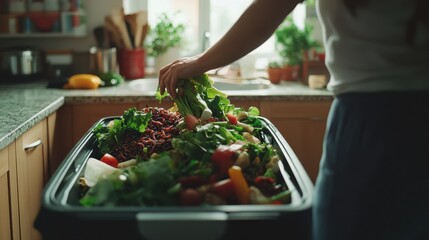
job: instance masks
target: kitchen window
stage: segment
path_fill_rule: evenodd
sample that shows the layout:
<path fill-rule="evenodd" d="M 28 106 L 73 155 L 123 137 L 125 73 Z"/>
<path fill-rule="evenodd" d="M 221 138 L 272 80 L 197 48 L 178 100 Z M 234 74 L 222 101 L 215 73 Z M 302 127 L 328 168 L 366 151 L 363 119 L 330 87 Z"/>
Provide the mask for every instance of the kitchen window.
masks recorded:
<path fill-rule="evenodd" d="M 156 24 L 158 16 L 162 13 L 166 13 L 173 16 L 176 22 L 185 24 L 186 28 L 186 43 L 182 53 L 183 57 L 201 53 L 220 39 L 253 0 L 165 0 L 161 1 L 153 0 L 148 0 L 148 20 L 150 25 L 153 26 Z M 254 50 L 251 54 L 256 56 L 257 60 L 257 67 L 265 67 L 269 59 L 275 57 L 274 46 L 274 40 L 273 36 L 258 48 Z M 305 6 L 301 3 L 294 11 L 293 16 L 298 25 L 305 19 Z"/>

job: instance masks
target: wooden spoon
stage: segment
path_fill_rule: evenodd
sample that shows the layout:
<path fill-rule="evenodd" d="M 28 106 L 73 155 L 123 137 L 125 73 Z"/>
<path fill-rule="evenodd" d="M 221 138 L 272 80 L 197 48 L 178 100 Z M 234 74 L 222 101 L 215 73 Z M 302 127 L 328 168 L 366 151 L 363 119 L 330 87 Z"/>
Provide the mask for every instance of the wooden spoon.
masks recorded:
<path fill-rule="evenodd" d="M 141 27 L 142 29 L 141 40 L 140 38 L 139 46 L 143 46 L 145 41 L 145 39 L 149 30 L 149 26 L 147 23 L 145 24 Z"/>
<path fill-rule="evenodd" d="M 119 32 L 119 36 L 123 43 L 124 43 L 124 47 L 127 49 L 132 49 L 132 44 L 130 39 L 128 33 L 124 20 L 123 13 L 121 9 L 113 9 L 112 8 L 111 13 L 108 17 L 110 17 L 114 25 L 115 25 Z"/>
<path fill-rule="evenodd" d="M 140 43 L 142 42 L 141 38 L 142 38 L 143 25 L 147 23 L 147 12 L 145 11 L 135 13 L 131 14 L 125 16 L 126 21 L 130 24 L 132 31 L 132 32 L 134 39 L 133 38 L 134 43 L 137 48 L 142 46 Z"/>
<path fill-rule="evenodd" d="M 117 48 L 123 48 L 124 46 L 120 38 L 118 29 L 117 29 L 112 20 L 109 16 L 106 16 L 105 19 L 104 25 L 108 34 L 109 38 Z"/>

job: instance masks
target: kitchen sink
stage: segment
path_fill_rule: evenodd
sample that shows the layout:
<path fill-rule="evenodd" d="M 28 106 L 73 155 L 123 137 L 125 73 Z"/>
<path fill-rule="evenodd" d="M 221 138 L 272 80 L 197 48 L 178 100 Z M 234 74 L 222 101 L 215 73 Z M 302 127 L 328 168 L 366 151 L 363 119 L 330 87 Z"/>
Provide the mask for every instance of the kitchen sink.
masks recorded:
<path fill-rule="evenodd" d="M 229 91 L 254 91 L 266 89 L 270 88 L 272 85 L 269 80 L 264 79 L 242 80 L 221 78 L 211 77 L 214 82 L 213 86 L 222 91 L 228 92 Z M 149 92 L 155 92 L 157 88 L 158 84 L 158 78 L 146 78 L 144 79 L 139 79 L 133 80 L 129 82 L 129 86 L 132 90 L 136 91 Z"/>
<path fill-rule="evenodd" d="M 222 91 L 240 91 L 257 90 L 261 90 L 270 88 L 272 85 L 270 81 L 269 80 L 260 78 L 256 79 L 246 80 L 237 79 L 217 78 L 212 78 L 214 82 L 214 84 L 213 85 L 218 89 Z"/>

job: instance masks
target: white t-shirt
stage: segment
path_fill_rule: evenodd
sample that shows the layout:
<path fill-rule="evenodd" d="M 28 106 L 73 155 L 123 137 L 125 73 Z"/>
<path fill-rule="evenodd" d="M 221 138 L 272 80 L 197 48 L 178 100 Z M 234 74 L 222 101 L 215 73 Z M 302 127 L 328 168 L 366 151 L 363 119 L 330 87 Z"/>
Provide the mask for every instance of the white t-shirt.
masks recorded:
<path fill-rule="evenodd" d="M 326 64 L 331 74 L 331 78 L 327 87 L 336 94 L 348 92 L 364 92 L 383 91 L 416 90 L 429 89 L 429 24 L 421 24 L 418 29 L 413 47 L 408 44 L 406 38 L 407 24 L 410 18 L 414 13 L 414 0 L 369 0 L 368 5 L 356 7 L 356 16 L 353 16 L 341 0 L 317 0 L 317 12 L 322 26 L 323 38 L 326 54 Z"/>

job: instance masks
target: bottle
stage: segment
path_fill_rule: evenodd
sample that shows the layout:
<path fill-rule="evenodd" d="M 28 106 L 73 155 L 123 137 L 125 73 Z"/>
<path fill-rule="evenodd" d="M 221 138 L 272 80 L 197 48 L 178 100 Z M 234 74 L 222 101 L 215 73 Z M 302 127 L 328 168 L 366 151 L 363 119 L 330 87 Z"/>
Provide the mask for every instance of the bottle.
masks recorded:
<path fill-rule="evenodd" d="M 8 3 L 8 12 L 11 13 L 16 13 L 20 14 L 21 13 L 25 13 L 27 9 L 26 10 L 26 5 L 25 0 L 9 0 Z"/>

